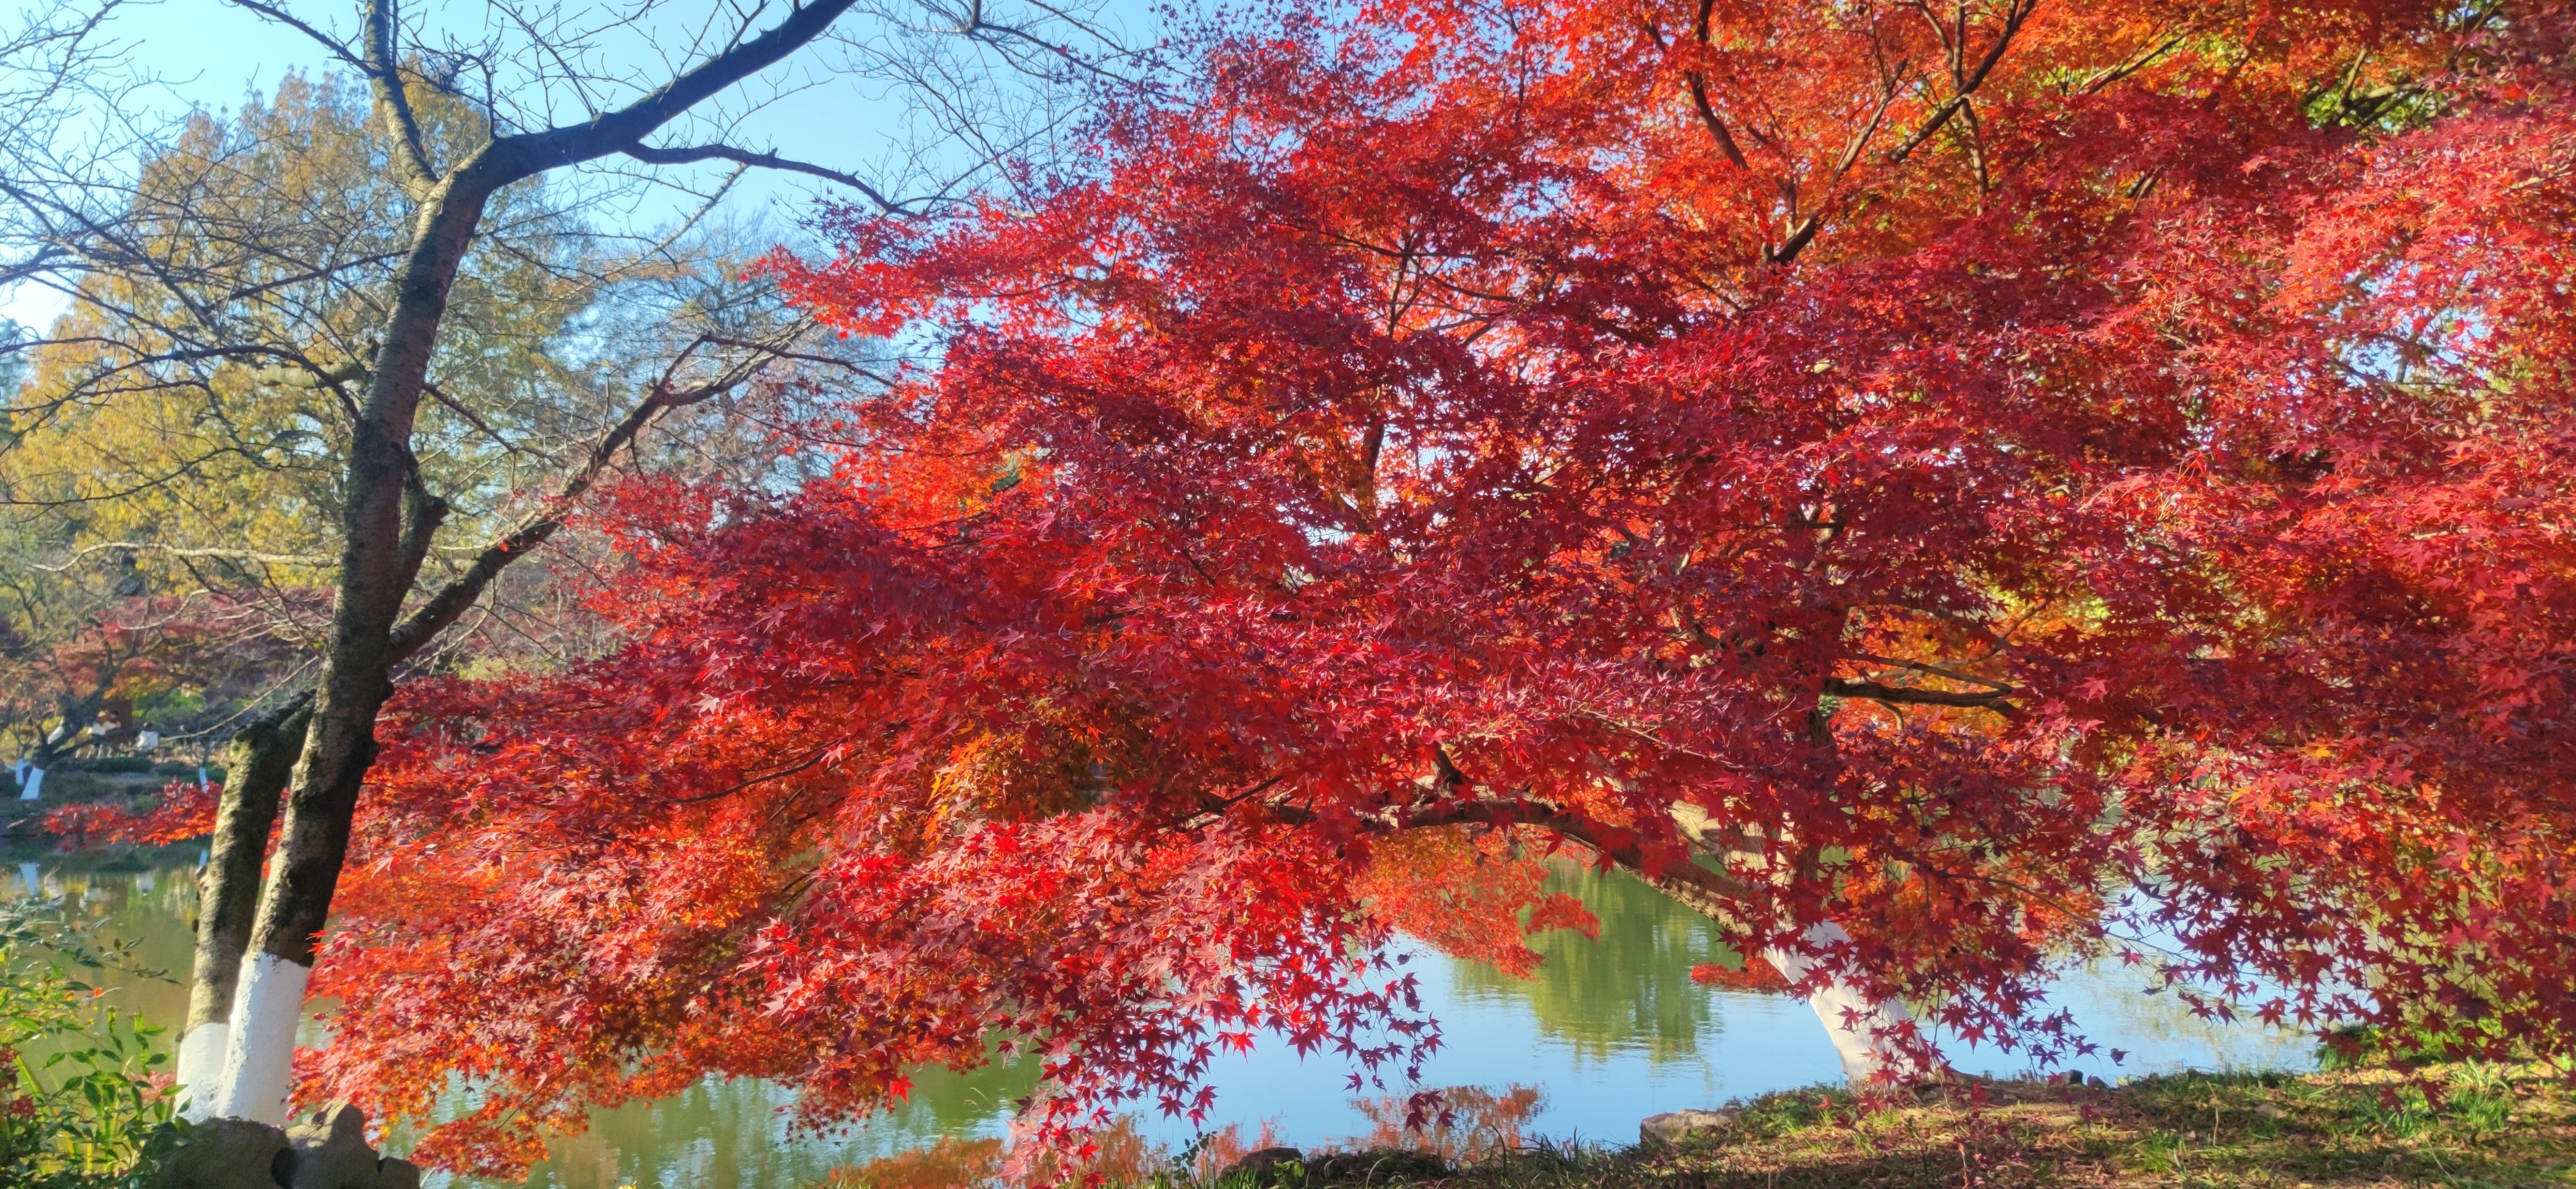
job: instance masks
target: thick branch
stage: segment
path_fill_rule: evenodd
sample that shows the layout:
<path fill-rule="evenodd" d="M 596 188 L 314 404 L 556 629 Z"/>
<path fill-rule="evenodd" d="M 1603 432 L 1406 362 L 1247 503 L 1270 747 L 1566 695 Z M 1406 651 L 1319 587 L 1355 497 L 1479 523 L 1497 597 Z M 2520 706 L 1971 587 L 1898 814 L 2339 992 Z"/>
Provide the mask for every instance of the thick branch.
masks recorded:
<path fill-rule="evenodd" d="M 2003 27 L 1995 42 L 1966 79 L 1958 85 L 1954 94 L 1938 108 L 1903 142 L 1889 152 L 1886 159 L 1889 164 L 1901 163 L 1919 146 L 1942 129 L 1969 101 L 2004 55 L 2013 39 L 2035 9 L 2037 0 L 2015 0 L 2006 11 Z"/>
<path fill-rule="evenodd" d="M 767 31 L 738 43 L 673 78 L 669 83 L 624 108 L 599 115 L 587 123 L 510 137 L 496 143 L 495 167 L 506 183 L 549 169 L 627 151 L 699 103 L 769 67 L 820 36 L 857 0 L 818 0 L 808 6 L 792 9 L 788 17 Z"/>
<path fill-rule="evenodd" d="M 366 9 L 365 72 L 369 77 L 374 98 L 393 146 L 392 160 L 400 181 L 416 200 L 424 197 L 440 180 L 432 164 L 400 74 L 400 64 L 394 48 L 394 0 L 369 0 Z"/>
<path fill-rule="evenodd" d="M 1687 84 L 1696 111 L 1703 124 L 1716 141 L 1723 155 L 1738 168 L 1749 169 L 1748 162 L 1728 128 L 1712 104 L 1703 78 L 1698 72 L 1687 72 L 1686 76 Z"/>
<path fill-rule="evenodd" d="M 1875 681 L 1836 678 L 1825 681 L 1821 692 L 1833 696 L 1865 699 L 1888 703 L 1988 709 L 2010 711 L 2013 705 L 2005 699 L 2018 690 L 2004 689 L 1963 692 L 1944 691 L 1886 685 Z"/>

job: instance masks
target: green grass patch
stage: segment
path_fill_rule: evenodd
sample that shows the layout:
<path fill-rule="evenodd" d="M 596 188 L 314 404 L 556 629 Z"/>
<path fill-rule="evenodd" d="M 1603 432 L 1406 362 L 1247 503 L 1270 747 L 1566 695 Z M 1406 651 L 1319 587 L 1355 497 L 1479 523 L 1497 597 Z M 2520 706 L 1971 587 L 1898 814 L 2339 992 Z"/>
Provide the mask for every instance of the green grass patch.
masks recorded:
<path fill-rule="evenodd" d="M 2395 1069 L 2338 1069 L 2315 1074 L 2194 1074 L 2147 1078 L 2116 1087 L 1973 1081 L 1921 1091 L 1893 1102 L 1865 1105 L 1846 1092 L 1820 1089 L 1774 1094 L 1736 1105 L 1733 1123 L 1665 1148 L 1526 1148 L 1492 1154 L 1432 1177 L 1417 1170 L 1371 1182 L 1521 1189 L 1637 1186 L 1658 1189 L 1937 1189 L 2079 1186 L 2287 1189 L 2422 1186 L 2490 1189 L 2576 1185 L 2576 1097 L 2564 1065 L 2466 1063 Z"/>

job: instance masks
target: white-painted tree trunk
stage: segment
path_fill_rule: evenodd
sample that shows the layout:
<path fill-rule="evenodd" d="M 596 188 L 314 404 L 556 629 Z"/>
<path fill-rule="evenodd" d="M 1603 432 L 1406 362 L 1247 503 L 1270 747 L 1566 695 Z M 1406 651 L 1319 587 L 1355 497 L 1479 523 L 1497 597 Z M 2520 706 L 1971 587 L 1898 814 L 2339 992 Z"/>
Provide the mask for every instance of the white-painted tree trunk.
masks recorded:
<path fill-rule="evenodd" d="M 230 1016 L 232 1024 L 224 1048 L 224 1060 L 213 1098 L 213 1115 L 281 1126 L 286 1122 L 292 1058 L 312 968 L 256 950 L 246 956 Z"/>
<path fill-rule="evenodd" d="M 1855 1087 L 1868 1084 L 1884 1070 L 1903 1067 L 1908 1058 L 1894 1040 L 1913 1017 L 1902 1003 L 1876 1000 L 1843 979 L 1830 977 L 1807 996 L 1807 1001 L 1823 1023 L 1837 1051 L 1846 1080 Z M 1801 984 L 1819 964 L 1809 953 L 1772 947 L 1761 954 L 1791 985 Z M 1829 921 L 1810 926 L 1802 936 L 1813 947 L 1821 949 L 1850 941 L 1848 933 L 1839 925 Z"/>
<path fill-rule="evenodd" d="M 42 785 L 47 771 L 40 767 L 29 766 L 21 786 L 20 797 L 22 801 L 40 801 Z"/>
<path fill-rule="evenodd" d="M 228 1021 L 212 1021 L 192 1027 L 181 1040 L 175 1073 L 182 1104 L 182 1114 L 192 1121 L 201 1122 L 214 1116 L 229 1039 Z"/>

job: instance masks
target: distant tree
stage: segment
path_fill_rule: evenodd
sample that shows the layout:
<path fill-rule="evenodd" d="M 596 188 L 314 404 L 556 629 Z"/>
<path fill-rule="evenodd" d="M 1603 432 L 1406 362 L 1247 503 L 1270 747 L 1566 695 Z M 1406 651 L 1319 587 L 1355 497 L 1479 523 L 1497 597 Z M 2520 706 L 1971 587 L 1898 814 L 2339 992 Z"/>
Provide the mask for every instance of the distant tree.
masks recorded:
<path fill-rule="evenodd" d="M 839 417 L 840 470 L 789 495 L 638 483 L 618 504 L 634 575 L 600 602 L 632 643 L 570 673 L 407 691 L 361 846 L 374 870 L 325 966 L 346 1007 L 315 1084 L 420 1119 L 452 1075 L 487 1087 L 484 1111 L 431 1132 L 427 1151 L 498 1167 L 588 1107 L 722 1073 L 785 1079 L 822 1119 L 883 1105 L 915 1062 L 978 1063 L 996 1034 L 1047 1059 L 1026 1123 L 1060 1141 L 1129 1096 L 1196 1113 L 1210 1057 L 1265 1027 L 1372 1067 L 1429 1044 L 1405 982 L 1371 965 L 1394 926 L 1511 961 L 1521 925 L 1580 923 L 1515 865 L 1552 849 L 1626 869 L 1707 916 L 1811 1000 L 1858 1081 L 1932 1062 L 1922 1023 L 2059 1057 L 2082 1042 L 2043 1001 L 2052 963 L 2112 952 L 2281 1020 L 2450 1031 L 2472 1051 L 2561 1050 L 2576 1036 L 2576 731 L 2576 554 L 2571 547 L 2576 231 L 2574 24 L 2561 4 L 1532 3 L 1424 0 L 1344 16 L 1289 4 L 1213 41 L 1187 83 L 1119 109 L 1052 193 L 933 226 L 845 211 L 842 257 L 777 263 L 793 294 L 841 329 L 937 342 L 938 359 Z"/>
<path fill-rule="evenodd" d="M 69 642 L 95 661 L 119 654 L 87 638 L 111 618 L 131 640 L 141 621 L 114 608 L 143 595 L 205 596 L 224 603 L 233 638 L 265 637 L 309 659 L 328 632 L 328 573 L 338 546 L 339 473 L 348 445 L 328 386 L 262 357 L 146 363 L 146 351 L 186 354 L 187 298 L 147 276 L 103 272 L 82 278 L 79 303 L 49 334 L 11 357 L 33 381 L 10 405 L 9 449 L 0 453 L 0 489 L 7 491 L 9 613 L 19 638 Z M 797 328 L 761 287 L 736 281 L 747 259 L 704 232 L 634 255 L 573 213 L 573 204 L 533 183 L 511 193 L 494 254 L 468 263 L 448 317 L 469 333 L 444 354 L 435 398 L 423 415 L 421 468 L 451 506 L 444 532 L 466 541 L 506 529 L 571 457 L 589 448 L 693 335 L 720 334 L 750 344 Z M 267 300 L 236 329 L 276 351 L 346 357 L 375 330 L 368 293 L 326 278 L 260 280 L 274 259 L 390 259 L 402 207 L 360 91 L 289 78 L 272 97 L 250 97 L 236 114 L 195 116 L 143 170 L 141 202 L 174 238 L 258 228 L 261 252 L 219 262 Z M 764 434 L 702 406 L 660 425 L 646 465 L 703 464 L 710 455 L 775 455 Z M 7 725 L 37 741 L 66 723 L 75 737 L 118 676 L 108 668 L 79 683 L 33 677 L 10 684 L 53 695 L 26 703 Z M 156 723 L 165 731 L 216 732 L 295 694 L 311 663 L 277 667 L 184 718 Z M 505 598 L 486 603 L 468 630 L 501 615 L 510 630 L 450 632 L 446 650 L 522 652 L 551 633 Z M 479 547 L 443 541 L 423 561 L 438 580 L 457 578 Z M 452 132 L 467 116 L 451 99 L 429 92 L 419 107 Z M 740 388 L 718 398 L 729 413 L 757 394 Z M 770 367 L 770 388 L 809 369 Z"/>

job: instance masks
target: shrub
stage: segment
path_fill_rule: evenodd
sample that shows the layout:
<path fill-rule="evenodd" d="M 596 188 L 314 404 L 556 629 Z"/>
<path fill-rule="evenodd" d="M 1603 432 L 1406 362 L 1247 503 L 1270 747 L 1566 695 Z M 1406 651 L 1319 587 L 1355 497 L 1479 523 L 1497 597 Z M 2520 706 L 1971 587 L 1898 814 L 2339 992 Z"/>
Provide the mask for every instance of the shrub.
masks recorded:
<path fill-rule="evenodd" d="M 157 1071 L 168 1060 L 155 1043 L 160 1030 L 97 1002 L 101 992 L 74 973 L 124 961 L 123 950 L 95 947 L 65 926 L 39 902 L 0 903 L 0 1184 L 16 1189 L 124 1189 L 141 1186 L 183 1133 L 186 1125 L 176 1119 L 168 1076 Z"/>

